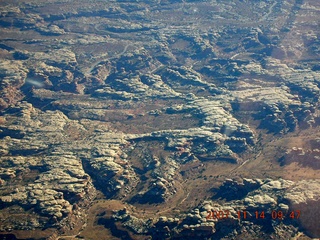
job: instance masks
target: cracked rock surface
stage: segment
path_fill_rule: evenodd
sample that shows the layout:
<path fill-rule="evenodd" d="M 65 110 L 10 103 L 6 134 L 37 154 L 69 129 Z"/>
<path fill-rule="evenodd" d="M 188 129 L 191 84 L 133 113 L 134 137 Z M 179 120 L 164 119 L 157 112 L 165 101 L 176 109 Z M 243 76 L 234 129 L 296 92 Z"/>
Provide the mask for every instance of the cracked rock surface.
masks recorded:
<path fill-rule="evenodd" d="M 320 234 L 312 214 L 318 214 L 319 196 L 320 123 L 319 98 L 320 91 L 319 42 L 319 18 L 320 6 L 317 0 L 221 1 L 108 1 L 16 1 L 2 0 L 0 6 L 0 238 L 13 235 L 17 238 L 48 239 L 148 239 L 263 239 L 270 235 L 274 239 L 302 239 L 319 238 Z M 207 217 L 212 211 L 221 213 L 223 217 Z M 263 221 L 261 211 L 266 215 Z"/>

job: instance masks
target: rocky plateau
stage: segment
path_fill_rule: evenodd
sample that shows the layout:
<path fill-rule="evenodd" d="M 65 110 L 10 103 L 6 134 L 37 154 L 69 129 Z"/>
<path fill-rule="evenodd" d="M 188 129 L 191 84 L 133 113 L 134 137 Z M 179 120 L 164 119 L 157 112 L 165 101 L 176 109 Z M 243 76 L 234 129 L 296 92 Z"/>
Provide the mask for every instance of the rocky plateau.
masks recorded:
<path fill-rule="evenodd" d="M 320 187 L 320 114 L 319 107 L 320 85 L 320 46 L 319 41 L 320 3 L 316 0 L 279 0 L 257 1 L 253 0 L 119 1 L 70 1 L 16 1 L 2 0 L 0 6 L 0 239 L 288 239 L 311 239 L 320 237 L 319 221 Z"/>

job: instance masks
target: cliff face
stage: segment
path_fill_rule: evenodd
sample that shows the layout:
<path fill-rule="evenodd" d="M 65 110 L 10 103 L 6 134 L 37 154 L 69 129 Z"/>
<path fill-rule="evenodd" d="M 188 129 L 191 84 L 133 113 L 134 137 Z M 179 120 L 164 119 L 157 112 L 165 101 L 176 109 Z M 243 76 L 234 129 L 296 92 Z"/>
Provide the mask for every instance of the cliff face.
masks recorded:
<path fill-rule="evenodd" d="M 163 1 L 114 1 L 106 3 L 99 1 L 56 1 L 19 2 L 1 1 L 0 6 L 0 198 L 1 205 L 0 234 L 12 233 L 20 239 L 27 235 L 31 238 L 81 237 L 91 239 L 122 237 L 142 239 L 147 237 L 220 239 L 235 238 L 263 238 L 268 234 L 277 239 L 296 237 L 319 237 L 319 232 L 311 221 L 312 209 L 318 204 L 319 146 L 319 88 L 320 84 L 318 26 L 320 6 L 316 0 L 294 1 Z M 270 214 L 263 221 L 261 213 Z M 242 219 L 245 210 L 249 219 Z M 223 217 L 213 217 L 220 211 Z M 296 218 L 297 211 L 301 212 L 301 218 Z"/>

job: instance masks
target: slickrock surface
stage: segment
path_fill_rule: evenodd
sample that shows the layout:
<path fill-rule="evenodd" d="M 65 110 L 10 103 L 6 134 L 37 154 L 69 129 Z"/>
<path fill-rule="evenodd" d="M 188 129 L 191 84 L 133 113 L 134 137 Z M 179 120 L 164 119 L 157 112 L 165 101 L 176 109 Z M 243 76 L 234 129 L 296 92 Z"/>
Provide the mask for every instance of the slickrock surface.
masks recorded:
<path fill-rule="evenodd" d="M 0 6 L 0 239 L 14 235 L 18 239 L 258 239 L 307 239 L 320 237 L 319 228 L 316 220 L 319 215 L 320 137 L 319 118 L 320 75 L 319 26 L 320 6 L 317 0 L 222 1 L 216 0 L 172 1 L 70 1 L 16 1 L 2 0 Z M 212 212 L 222 213 L 221 217 L 211 217 Z"/>
<path fill-rule="evenodd" d="M 225 239 L 239 236 L 245 236 L 251 239 L 256 237 L 265 238 L 269 235 L 261 232 L 256 235 L 255 231 L 264 227 L 268 227 L 272 237 L 283 239 L 288 238 L 298 233 L 299 226 L 302 224 L 307 227 L 308 233 L 315 236 L 319 233 L 315 223 L 310 220 L 305 222 L 306 217 L 297 217 L 301 210 L 296 210 L 298 205 L 305 206 L 303 211 L 317 211 L 315 204 L 311 205 L 307 204 L 310 200 L 319 202 L 319 186 L 320 182 L 317 180 L 310 182 L 308 188 L 305 181 L 295 182 L 282 179 L 277 180 L 265 179 L 248 179 L 244 178 L 241 182 L 231 179 L 227 179 L 219 189 L 216 197 L 229 198 L 228 202 L 221 205 L 213 201 L 205 201 L 188 213 L 178 218 L 169 218 L 162 216 L 156 219 L 143 220 L 137 221 L 135 217 L 126 209 L 120 210 L 113 214 L 110 221 L 119 222 L 133 231 L 138 234 L 144 233 L 155 237 L 168 238 L 191 237 L 189 236 L 206 238 L 212 236 L 221 237 Z M 294 193 L 299 192 L 304 186 L 306 194 L 302 196 Z M 215 212 L 215 217 L 208 217 L 210 212 Z M 288 220 L 292 216 L 292 222 L 288 226 Z M 106 218 L 102 218 L 101 222 L 106 224 Z M 269 221 L 264 225 L 262 222 Z M 263 211 L 264 215 L 260 215 Z M 289 215 L 293 213 L 296 215 Z"/>

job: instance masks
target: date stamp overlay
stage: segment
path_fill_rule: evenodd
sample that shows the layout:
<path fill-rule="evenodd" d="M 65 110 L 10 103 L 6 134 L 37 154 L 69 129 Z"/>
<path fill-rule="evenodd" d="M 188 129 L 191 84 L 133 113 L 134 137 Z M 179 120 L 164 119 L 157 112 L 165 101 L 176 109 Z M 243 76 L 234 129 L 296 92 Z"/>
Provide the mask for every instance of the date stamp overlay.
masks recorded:
<path fill-rule="evenodd" d="M 286 218 L 293 219 L 299 219 L 301 214 L 301 210 L 293 210 L 286 213 L 280 210 L 267 210 L 269 211 L 263 210 L 250 211 L 244 210 L 240 210 L 236 211 L 236 217 L 240 220 L 264 219 L 283 220 Z M 206 217 L 207 221 L 209 219 L 214 219 L 218 220 L 227 219 L 231 214 L 232 213 L 228 210 L 212 210 L 214 209 L 207 211 L 208 215 Z"/>
<path fill-rule="evenodd" d="M 294 208 L 282 210 L 275 208 L 274 209 L 270 208 L 266 209 L 260 208 L 252 208 L 248 209 L 242 208 L 237 209 L 229 208 L 230 209 L 214 207 L 206 211 L 205 215 L 203 214 L 207 221 L 214 221 L 212 222 L 223 221 L 229 219 L 238 220 L 239 222 L 244 221 L 255 222 L 266 223 L 269 221 L 275 221 L 279 223 L 283 222 L 286 224 L 290 224 L 290 222 L 296 226 L 302 227 L 307 234 L 315 239 L 319 239 L 320 235 L 320 231 L 319 212 L 320 208 L 318 202 L 315 201 L 313 205 L 311 204 L 307 205 L 303 204 L 298 205 Z"/>

